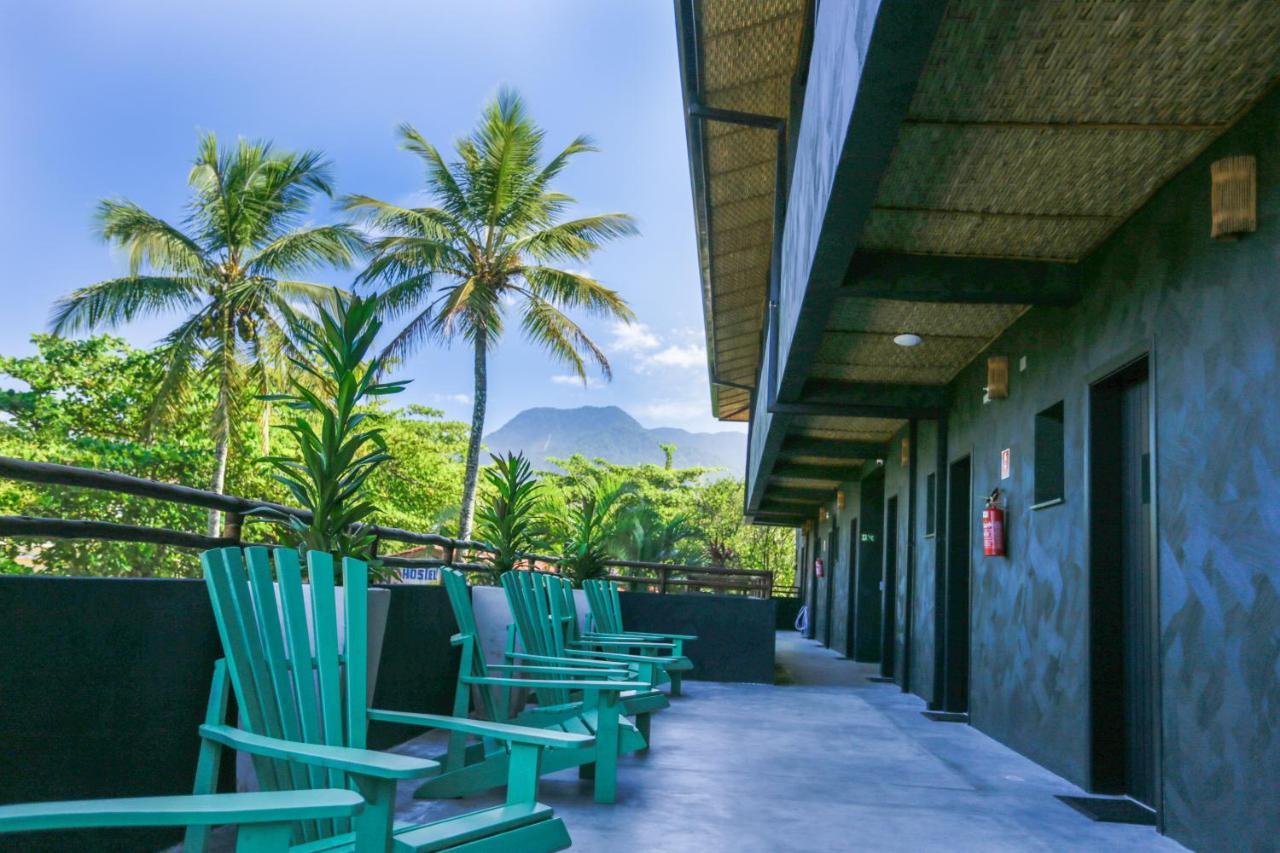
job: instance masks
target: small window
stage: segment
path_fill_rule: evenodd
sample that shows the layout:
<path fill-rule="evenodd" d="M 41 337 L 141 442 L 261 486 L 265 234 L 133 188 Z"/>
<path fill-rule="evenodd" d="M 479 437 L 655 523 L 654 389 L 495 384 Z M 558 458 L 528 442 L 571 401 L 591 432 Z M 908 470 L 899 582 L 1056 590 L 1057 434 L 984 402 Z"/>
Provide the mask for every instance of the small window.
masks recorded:
<path fill-rule="evenodd" d="M 926 485 L 925 537 L 935 536 L 936 530 L 936 516 L 937 504 L 936 473 L 927 474 Z"/>
<path fill-rule="evenodd" d="M 1034 505 L 1038 507 L 1051 505 L 1062 502 L 1064 498 L 1064 402 L 1059 402 L 1038 413 L 1035 418 L 1034 441 Z"/>

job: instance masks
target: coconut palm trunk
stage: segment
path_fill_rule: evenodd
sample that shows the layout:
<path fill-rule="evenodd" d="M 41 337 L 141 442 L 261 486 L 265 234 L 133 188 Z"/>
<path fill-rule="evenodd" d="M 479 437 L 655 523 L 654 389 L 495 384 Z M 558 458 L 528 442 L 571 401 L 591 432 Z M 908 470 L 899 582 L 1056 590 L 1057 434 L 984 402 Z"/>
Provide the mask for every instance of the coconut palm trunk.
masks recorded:
<path fill-rule="evenodd" d="M 218 429 L 215 449 L 214 470 L 210 488 L 215 493 L 222 494 L 224 490 L 229 453 L 229 438 L 230 426 L 228 421 L 224 415 Z M 213 537 L 219 537 L 221 530 L 221 511 L 211 508 L 208 513 L 208 536 Z"/>
<path fill-rule="evenodd" d="M 477 486 L 481 447 L 487 403 L 487 353 L 488 339 L 483 327 L 477 331 L 474 345 L 474 400 L 465 470 L 458 537 L 467 540 L 471 534 L 473 524 L 475 496 Z"/>

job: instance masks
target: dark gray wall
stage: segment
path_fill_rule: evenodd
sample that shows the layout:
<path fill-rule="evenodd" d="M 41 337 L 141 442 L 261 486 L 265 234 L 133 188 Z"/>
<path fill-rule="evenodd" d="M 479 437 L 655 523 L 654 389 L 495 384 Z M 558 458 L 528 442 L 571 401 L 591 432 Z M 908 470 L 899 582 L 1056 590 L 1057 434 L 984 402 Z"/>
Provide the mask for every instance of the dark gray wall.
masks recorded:
<path fill-rule="evenodd" d="M 847 654 L 851 627 L 849 603 L 855 566 L 855 550 L 850 540 L 850 522 L 859 515 L 859 497 L 857 487 L 846 483 L 840 487 L 845 493 L 846 504 L 843 510 L 838 509 L 834 500 L 829 505 L 830 514 L 828 525 L 839 544 L 838 557 L 830 568 L 829 575 L 833 588 L 831 611 L 832 627 L 830 648 L 841 654 Z"/>
<path fill-rule="evenodd" d="M 685 643 L 684 650 L 695 668 L 684 676 L 689 679 L 734 682 L 774 683 L 774 666 L 775 602 L 771 599 L 750 598 L 742 596 L 695 594 L 663 595 L 645 593 L 620 593 L 624 623 L 627 630 L 697 635 L 698 640 Z"/>
<path fill-rule="evenodd" d="M 0 803 L 43 800 L 189 793 L 194 780 L 199 724 L 203 721 L 213 665 L 222 652 L 203 581 L 191 580 L 0 576 Z M 438 587 L 394 586 L 376 696 L 381 707 L 448 714 L 458 655 L 447 642 L 455 628 L 443 589 Z M 23 850 L 121 850 L 157 849 L 179 841 L 182 831 L 145 830 L 22 835 Z M 369 735 L 374 746 L 389 746 L 414 734 L 396 727 L 373 727 Z M 233 763 L 224 763 L 225 789 L 231 790 Z"/>
<path fill-rule="evenodd" d="M 1089 576 L 1085 441 L 1089 384 L 1138 354 L 1150 353 L 1156 426 L 1157 510 L 1164 831 L 1196 849 L 1269 849 L 1280 831 L 1280 629 L 1280 365 L 1280 153 L 1280 93 L 1273 93 L 1209 150 L 1160 191 L 1081 267 L 1083 298 L 1072 308 L 1033 308 L 955 379 L 948 422 L 947 461 L 973 456 L 970 710 L 973 725 L 1081 785 L 1089 784 Z M 914 601 L 910 640 L 904 638 L 907 567 L 908 483 L 896 436 L 885 464 L 886 496 L 900 496 L 897 675 L 902 678 L 904 643 L 910 644 L 910 691 L 933 699 L 936 540 L 925 538 L 926 477 L 937 470 L 937 424 L 919 423 Z M 1258 155 L 1259 231 L 1234 243 L 1209 239 L 1209 162 L 1237 152 Z M 1065 403 L 1066 495 L 1063 504 L 1032 511 L 1034 413 L 1060 400 Z M 981 498 L 997 485 L 1007 494 L 1008 558 L 984 558 L 979 525 Z M 981 402 L 987 354 L 1011 357 L 1011 397 L 985 405 Z M 848 507 L 837 515 L 843 536 L 857 507 L 855 484 L 845 483 Z M 1012 451 L 1012 477 L 999 481 L 999 456 L 1004 447 Z"/>
<path fill-rule="evenodd" d="M 972 452 L 975 497 L 998 485 L 1008 494 L 1009 557 L 984 559 L 973 506 L 971 719 L 975 726 L 1077 782 L 1088 782 L 1088 574 L 1085 437 L 1089 381 L 1143 350 L 1151 353 L 1156 431 L 1156 462 L 1164 828 L 1170 835 L 1198 849 L 1264 849 L 1280 837 L 1280 633 L 1280 399 L 1276 341 L 1280 319 L 1280 97 L 1274 93 L 1159 193 L 1081 267 L 1087 286 L 1081 303 L 1068 309 L 1032 309 L 988 350 L 1012 358 L 1010 399 L 982 405 L 983 357 L 957 377 L 949 426 L 949 459 Z M 1259 230 L 1236 243 L 1209 240 L 1209 162 L 1236 152 L 1258 155 Z M 1066 403 L 1066 500 L 1059 506 L 1032 511 L 1033 414 L 1060 399 Z M 999 453 L 1012 450 L 1013 476 L 999 482 Z M 920 549 L 921 575 L 930 574 L 931 548 Z M 933 467 L 922 440 L 922 474 Z"/>

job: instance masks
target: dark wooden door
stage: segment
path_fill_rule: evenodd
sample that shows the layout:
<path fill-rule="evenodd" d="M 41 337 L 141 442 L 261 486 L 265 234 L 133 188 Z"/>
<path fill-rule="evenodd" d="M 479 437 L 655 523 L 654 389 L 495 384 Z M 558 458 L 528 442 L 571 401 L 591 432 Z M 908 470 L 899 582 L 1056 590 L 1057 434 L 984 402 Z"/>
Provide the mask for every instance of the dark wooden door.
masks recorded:
<path fill-rule="evenodd" d="M 1123 794 L 1158 809 L 1157 760 L 1158 703 L 1156 566 L 1152 548 L 1153 508 L 1150 382 L 1145 357 L 1104 379 L 1091 388 L 1089 441 L 1090 461 L 1090 640 L 1092 739 L 1092 788 L 1098 792 Z"/>
<path fill-rule="evenodd" d="M 832 527 L 827 539 L 828 544 L 824 572 L 825 599 L 824 616 L 824 634 L 823 645 L 830 648 L 832 644 L 832 633 L 835 574 L 839 556 L 839 531 L 833 520 Z"/>
<path fill-rule="evenodd" d="M 1155 685 L 1154 672 L 1155 648 L 1155 581 L 1151 548 L 1151 517 L 1149 384 L 1144 373 L 1126 385 L 1120 392 L 1120 483 L 1119 496 L 1122 593 L 1124 619 L 1123 660 L 1125 767 L 1125 791 L 1136 800 L 1151 805 L 1154 801 L 1155 773 Z"/>
<path fill-rule="evenodd" d="M 890 678 L 894 676 L 896 649 L 896 619 L 897 607 L 896 594 L 897 590 L 898 500 L 896 495 L 887 500 L 883 538 L 884 560 L 881 587 L 882 620 L 881 625 L 881 660 L 880 673 L 882 677 Z"/>
<path fill-rule="evenodd" d="M 853 658 L 855 653 L 855 632 L 857 624 L 857 589 L 859 568 L 861 564 L 861 556 L 859 546 L 859 518 L 852 518 L 849 524 L 849 537 L 850 547 L 846 579 L 847 598 L 846 603 L 846 627 L 843 653 L 845 657 Z"/>
<path fill-rule="evenodd" d="M 878 468 L 860 483 L 861 533 L 851 540 L 857 553 L 856 598 L 856 615 L 850 656 L 861 662 L 878 662 L 881 654 L 882 597 L 881 586 L 883 571 L 883 537 L 882 532 L 884 508 L 885 480 L 883 468 Z"/>
<path fill-rule="evenodd" d="M 947 504 L 946 629 L 946 646 L 943 709 L 950 712 L 968 712 L 968 699 L 970 644 L 970 617 L 971 532 L 975 522 L 973 503 L 971 495 L 971 458 L 967 456 L 952 463 L 949 470 Z"/>

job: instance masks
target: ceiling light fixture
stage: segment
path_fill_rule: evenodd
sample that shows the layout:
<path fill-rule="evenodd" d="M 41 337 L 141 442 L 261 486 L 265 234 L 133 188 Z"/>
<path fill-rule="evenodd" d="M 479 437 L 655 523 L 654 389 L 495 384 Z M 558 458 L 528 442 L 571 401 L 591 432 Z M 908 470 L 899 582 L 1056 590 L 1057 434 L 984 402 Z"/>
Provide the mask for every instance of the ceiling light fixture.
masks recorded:
<path fill-rule="evenodd" d="M 892 341 L 898 345 L 904 347 L 914 347 L 922 344 L 922 339 L 919 335 L 912 333 L 904 333 L 895 336 Z"/>

